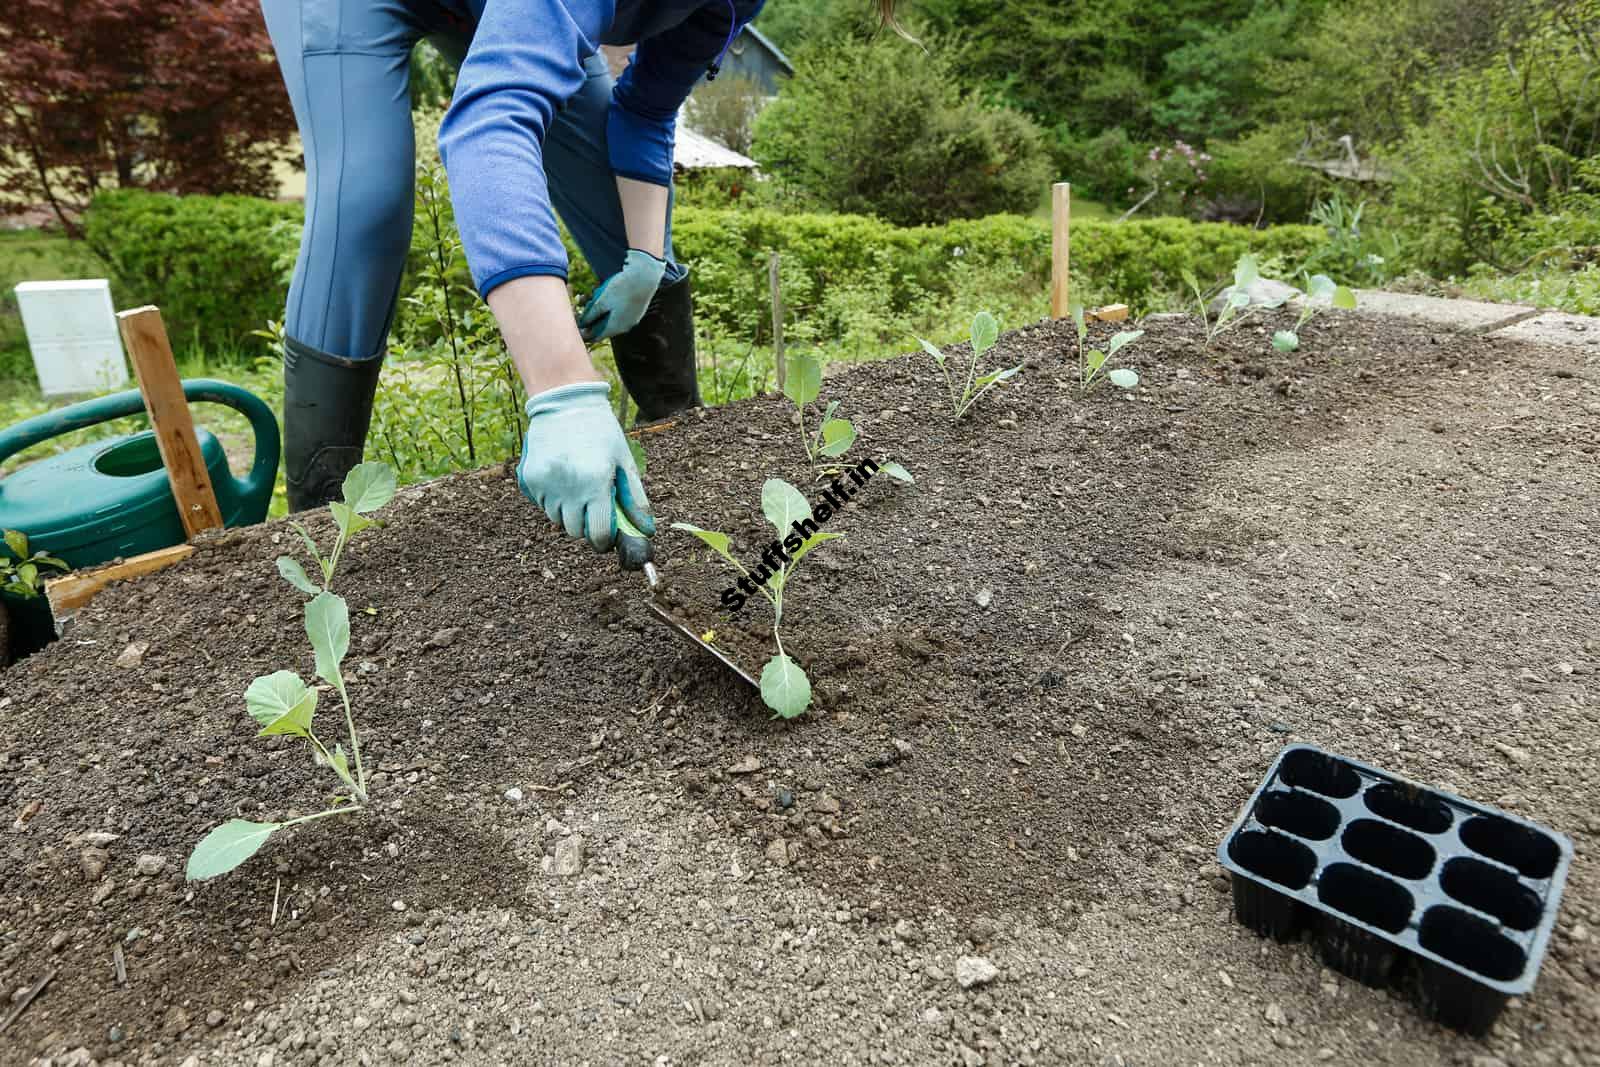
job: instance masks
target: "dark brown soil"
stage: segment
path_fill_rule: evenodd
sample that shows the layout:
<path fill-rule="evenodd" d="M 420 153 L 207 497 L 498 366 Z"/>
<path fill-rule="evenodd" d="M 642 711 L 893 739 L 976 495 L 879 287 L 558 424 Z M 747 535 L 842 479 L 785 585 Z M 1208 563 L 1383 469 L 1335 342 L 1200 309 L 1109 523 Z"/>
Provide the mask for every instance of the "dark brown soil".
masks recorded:
<path fill-rule="evenodd" d="M 350 551 L 340 584 L 356 615 L 349 672 L 379 811 L 311 824 L 216 883 L 182 883 L 188 848 L 221 819 L 315 811 L 330 784 L 295 745 L 254 740 L 240 697 L 251 678 L 283 667 L 313 673 L 295 594 L 271 564 L 296 541 L 281 523 L 219 536 L 179 569 L 104 594 L 60 644 L 0 675 L 0 980 L 8 990 L 59 973 L 0 1046 L 0 1063 L 76 1047 L 127 1062 L 259 1062 L 351 1062 L 357 1049 L 476 1062 L 762 1062 L 1299 1062 L 1465 1062 L 1492 1053 L 1518 1063 L 1590 1063 L 1600 1052 L 1600 957 L 1587 931 L 1600 917 L 1594 672 L 1600 668 L 1600 367 L 1581 353 L 1442 334 L 1388 320 L 1327 315 L 1304 330 L 1302 351 L 1283 357 L 1252 327 L 1207 353 L 1193 323 L 1163 319 L 1127 354 L 1145 379 L 1138 391 L 1078 397 L 1067 330 L 1046 324 L 1007 334 L 991 358 L 1025 372 L 953 426 L 931 367 L 919 356 L 855 369 L 825 382 L 863 433 L 853 456 L 904 462 L 917 485 L 875 478 L 828 528 L 846 534 L 804 560 L 786 599 L 784 641 L 812 677 L 815 708 L 787 723 L 646 611 L 644 580 L 556 534 L 499 468 L 406 490 Z M 1479 1046 L 1416 1020 L 1406 1002 L 1320 975 L 1310 949 L 1264 945 L 1232 924 L 1212 850 L 1276 750 L 1304 739 L 1528 816 L 1573 836 L 1577 850 L 1559 932 L 1536 993 Z M 726 532 L 747 560 L 772 536 L 758 505 L 766 477 L 811 485 L 787 403 L 777 396 L 693 415 L 646 441 L 656 515 Z M 768 980 L 724 986 L 720 1020 L 692 993 L 635 1015 L 615 995 L 643 977 L 674 990 L 672 956 L 714 929 L 702 851 L 762 886 L 704 950 L 789 943 L 817 915 L 843 914 L 842 941 L 815 963 L 750 962 Z M 677 602 L 758 674 L 770 616 L 757 600 L 736 621 L 713 609 L 729 576 L 689 535 L 666 532 L 656 550 Z M 330 989 L 361 989 L 402 1015 L 445 1004 L 440 936 L 474 949 L 461 988 L 503 991 L 497 1001 L 450 994 L 455 1020 L 412 1021 L 367 1042 Z M 593 881 L 557 882 L 545 869 L 558 832 L 543 822 L 586 815 L 619 843 L 649 829 L 656 841 L 595 862 Z M 947 975 L 961 938 L 1002 962 L 1005 977 L 986 990 L 958 991 Z M 115 832 L 102 881 L 83 873 L 87 831 Z M 134 640 L 152 642 L 138 668 L 112 662 Z M 422 1007 L 394 1009 L 395 988 L 423 987 Z M 129 983 L 112 979 L 112 944 L 125 946 Z M 167 858 L 159 876 L 135 874 L 141 853 Z M 714 962 L 695 981 L 733 982 Z"/>

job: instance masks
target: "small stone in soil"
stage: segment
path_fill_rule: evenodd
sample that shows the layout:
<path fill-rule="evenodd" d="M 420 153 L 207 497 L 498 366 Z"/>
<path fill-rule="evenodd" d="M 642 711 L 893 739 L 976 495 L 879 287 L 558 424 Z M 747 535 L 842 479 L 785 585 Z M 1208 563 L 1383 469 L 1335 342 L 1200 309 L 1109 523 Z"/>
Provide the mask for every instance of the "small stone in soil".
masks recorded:
<path fill-rule="evenodd" d="M 148 641 L 131 642 L 116 658 L 113 664 L 118 667 L 130 669 L 140 666 L 143 658 L 150 646 Z"/>
<path fill-rule="evenodd" d="M 460 634 L 460 627 L 451 627 L 437 631 L 426 640 L 423 647 L 430 650 L 449 648 Z"/>
<path fill-rule="evenodd" d="M 964 956 L 957 959 L 955 972 L 958 985 L 965 990 L 991 982 L 999 976 L 999 970 L 993 963 L 984 957 L 972 956 Z"/>
<path fill-rule="evenodd" d="M 556 846 L 553 867 L 555 875 L 567 877 L 576 876 L 582 872 L 584 860 L 584 838 L 576 834 L 560 840 Z"/>
<path fill-rule="evenodd" d="M 504 795 L 507 800 L 514 802 L 521 802 L 524 797 L 523 791 L 519 788 L 513 787 L 506 790 Z"/>
<path fill-rule="evenodd" d="M 974 599 L 978 606 L 982 608 L 986 608 L 990 606 L 993 598 L 992 592 L 988 589 L 983 589 L 978 592 Z"/>
<path fill-rule="evenodd" d="M 152 877 L 160 874 L 165 867 L 167 862 L 164 856 L 149 854 L 142 854 L 137 858 L 135 866 L 139 874 Z"/>

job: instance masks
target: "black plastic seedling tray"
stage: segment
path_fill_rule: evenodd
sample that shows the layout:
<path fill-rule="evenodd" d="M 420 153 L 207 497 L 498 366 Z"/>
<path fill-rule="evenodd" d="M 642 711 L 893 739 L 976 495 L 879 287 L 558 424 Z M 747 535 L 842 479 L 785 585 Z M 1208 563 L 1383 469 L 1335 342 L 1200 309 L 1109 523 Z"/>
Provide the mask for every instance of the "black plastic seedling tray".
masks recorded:
<path fill-rule="evenodd" d="M 1419 785 L 1312 746 L 1292 745 L 1282 751 L 1218 849 L 1220 862 L 1231 874 L 1236 919 L 1261 935 L 1287 942 L 1308 931 L 1315 935 L 1327 965 L 1370 986 L 1407 988 L 1422 1015 L 1479 1037 L 1486 1034 L 1509 999 L 1531 991 L 1551 935 L 1572 854 L 1570 839 L 1515 816 Z"/>

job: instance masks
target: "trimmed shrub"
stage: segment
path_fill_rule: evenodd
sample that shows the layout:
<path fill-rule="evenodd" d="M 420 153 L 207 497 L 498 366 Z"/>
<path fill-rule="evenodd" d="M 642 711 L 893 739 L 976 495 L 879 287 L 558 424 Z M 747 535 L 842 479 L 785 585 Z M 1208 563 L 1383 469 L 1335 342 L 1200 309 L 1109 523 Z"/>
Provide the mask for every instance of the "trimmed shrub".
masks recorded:
<path fill-rule="evenodd" d="M 1050 233 L 1047 221 L 1014 215 L 958 220 L 936 226 L 900 227 L 866 216 L 702 208 L 681 204 L 675 212 L 673 238 L 676 255 L 693 270 L 696 306 L 706 327 L 749 343 L 770 333 L 768 256 L 779 251 L 789 337 L 796 341 L 905 344 L 913 322 L 942 318 L 942 309 L 1003 298 L 1019 311 L 1033 306 L 1041 316 L 1050 267 Z M 159 302 L 178 336 L 197 333 L 208 342 L 242 338 L 269 320 L 281 317 L 302 207 L 234 197 L 183 199 L 141 192 L 116 192 L 99 198 L 89 216 L 90 234 L 117 275 L 121 302 Z M 1084 222 L 1073 228 L 1074 293 L 1086 302 L 1118 300 L 1142 311 L 1166 305 L 1182 289 L 1181 272 L 1189 267 L 1202 279 L 1222 279 L 1247 249 L 1294 266 L 1327 240 L 1321 229 L 1305 225 L 1258 230 L 1231 225 L 1162 218 L 1124 223 Z M 571 244 L 573 290 L 587 294 L 596 281 Z"/>
<path fill-rule="evenodd" d="M 286 265 L 292 266 L 302 218 L 302 205 L 241 196 L 180 196 L 136 190 L 115 190 L 98 195 L 86 215 L 86 241 L 109 266 L 119 305 L 159 304 L 173 337 L 199 336 L 213 344 L 238 344 L 269 321 L 283 318 L 287 286 Z"/>

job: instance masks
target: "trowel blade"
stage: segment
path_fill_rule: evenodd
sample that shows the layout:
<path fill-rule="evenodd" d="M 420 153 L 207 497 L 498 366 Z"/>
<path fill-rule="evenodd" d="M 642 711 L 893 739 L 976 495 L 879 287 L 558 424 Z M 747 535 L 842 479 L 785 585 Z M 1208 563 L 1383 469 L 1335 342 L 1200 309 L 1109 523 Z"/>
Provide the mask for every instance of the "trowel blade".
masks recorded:
<path fill-rule="evenodd" d="M 657 604 L 652 596 L 647 602 L 648 608 L 671 629 L 716 659 L 735 675 L 753 688 L 760 690 L 759 682 L 723 652 L 702 639 L 689 627 L 677 619 Z M 652 563 L 645 563 L 644 570 L 652 593 L 660 580 Z"/>

